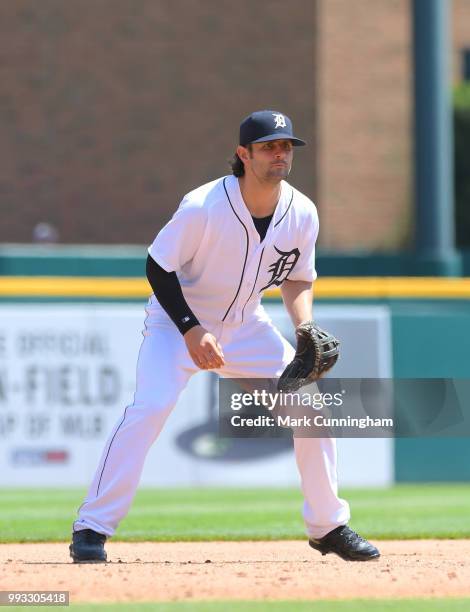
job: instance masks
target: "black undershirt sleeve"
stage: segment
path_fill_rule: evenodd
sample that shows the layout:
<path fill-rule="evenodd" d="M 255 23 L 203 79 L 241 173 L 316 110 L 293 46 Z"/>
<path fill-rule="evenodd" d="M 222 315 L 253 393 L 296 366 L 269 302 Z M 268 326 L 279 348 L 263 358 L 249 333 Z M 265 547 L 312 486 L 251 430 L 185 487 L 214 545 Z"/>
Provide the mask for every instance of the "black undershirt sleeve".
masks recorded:
<path fill-rule="evenodd" d="M 191 310 L 184 297 L 180 283 L 175 272 L 166 272 L 149 254 L 147 258 L 146 269 L 147 278 L 154 292 L 156 298 L 162 307 L 177 327 L 181 334 L 183 335 L 193 327 L 200 324 L 197 318 Z"/>

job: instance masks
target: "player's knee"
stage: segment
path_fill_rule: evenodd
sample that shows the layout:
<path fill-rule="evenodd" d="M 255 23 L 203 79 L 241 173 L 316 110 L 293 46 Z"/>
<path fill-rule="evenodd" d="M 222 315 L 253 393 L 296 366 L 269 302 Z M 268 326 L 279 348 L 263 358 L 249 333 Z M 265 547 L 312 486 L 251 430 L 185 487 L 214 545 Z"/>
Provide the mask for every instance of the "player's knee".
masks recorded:
<path fill-rule="evenodd" d="M 152 401 L 136 402 L 130 407 L 135 418 L 152 420 L 156 419 L 160 419 L 162 415 L 166 415 L 170 413 L 176 402 L 175 398 L 169 396 L 165 397 L 161 396 L 157 398 L 152 398 Z"/>
<path fill-rule="evenodd" d="M 137 431 L 138 433 L 139 442 L 144 446 L 153 442 L 162 430 L 167 418 L 171 412 L 172 406 L 166 406 L 151 404 L 139 404 L 135 403 L 127 408 L 125 421 L 121 429 L 121 433 L 125 435 L 125 431 L 132 432 L 133 437 Z"/>

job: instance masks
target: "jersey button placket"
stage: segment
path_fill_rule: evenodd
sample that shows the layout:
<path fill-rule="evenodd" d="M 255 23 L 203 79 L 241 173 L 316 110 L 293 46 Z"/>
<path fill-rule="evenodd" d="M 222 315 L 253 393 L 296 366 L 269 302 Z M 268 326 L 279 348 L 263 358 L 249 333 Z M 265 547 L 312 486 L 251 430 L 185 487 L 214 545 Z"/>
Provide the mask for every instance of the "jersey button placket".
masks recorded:
<path fill-rule="evenodd" d="M 258 239 L 258 243 L 251 242 L 256 245 L 250 251 L 247 264 L 245 280 L 237 302 L 237 319 L 239 318 L 240 322 L 243 322 L 245 306 L 251 295 L 254 286 L 261 246 Z"/>

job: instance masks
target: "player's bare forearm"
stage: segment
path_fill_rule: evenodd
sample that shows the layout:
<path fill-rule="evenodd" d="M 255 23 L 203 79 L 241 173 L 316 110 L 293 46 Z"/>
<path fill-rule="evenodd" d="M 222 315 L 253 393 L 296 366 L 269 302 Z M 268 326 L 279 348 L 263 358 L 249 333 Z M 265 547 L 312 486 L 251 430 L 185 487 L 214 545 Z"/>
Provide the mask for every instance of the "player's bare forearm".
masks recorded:
<path fill-rule="evenodd" d="M 312 319 L 312 283 L 305 281 L 295 281 L 285 280 L 281 287 L 281 293 L 286 308 L 295 327 L 303 323 Z"/>

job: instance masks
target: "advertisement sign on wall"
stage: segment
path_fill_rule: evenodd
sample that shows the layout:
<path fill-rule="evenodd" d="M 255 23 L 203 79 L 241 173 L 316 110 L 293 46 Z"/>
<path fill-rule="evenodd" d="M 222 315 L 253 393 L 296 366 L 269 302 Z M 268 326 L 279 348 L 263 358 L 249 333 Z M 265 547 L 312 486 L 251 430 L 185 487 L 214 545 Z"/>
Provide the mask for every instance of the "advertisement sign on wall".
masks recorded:
<path fill-rule="evenodd" d="M 133 397 L 136 361 L 142 338 L 144 310 L 140 305 L 104 304 L 40 304 L 0 306 L 0 486 L 84 486 L 89 483 L 109 433 Z M 160 437 L 149 453 L 142 478 L 143 486 L 281 486 L 298 484 L 298 477 L 290 441 L 285 439 L 249 440 L 220 439 L 217 435 L 217 375 L 202 371 L 193 377 L 183 392 Z M 390 375 L 390 326 L 388 311 L 382 307 L 317 306 L 316 319 L 342 340 L 342 358 L 335 369 L 335 376 L 357 376 L 384 377 Z M 339 440 L 339 465 L 342 485 L 386 484 L 392 480 L 392 440 Z M 292 342 L 293 328 L 281 304 L 269 304 L 267 308 L 276 325 Z M 361 363 L 356 352 L 359 341 L 371 343 L 361 354 L 369 356 L 370 361 Z"/>

